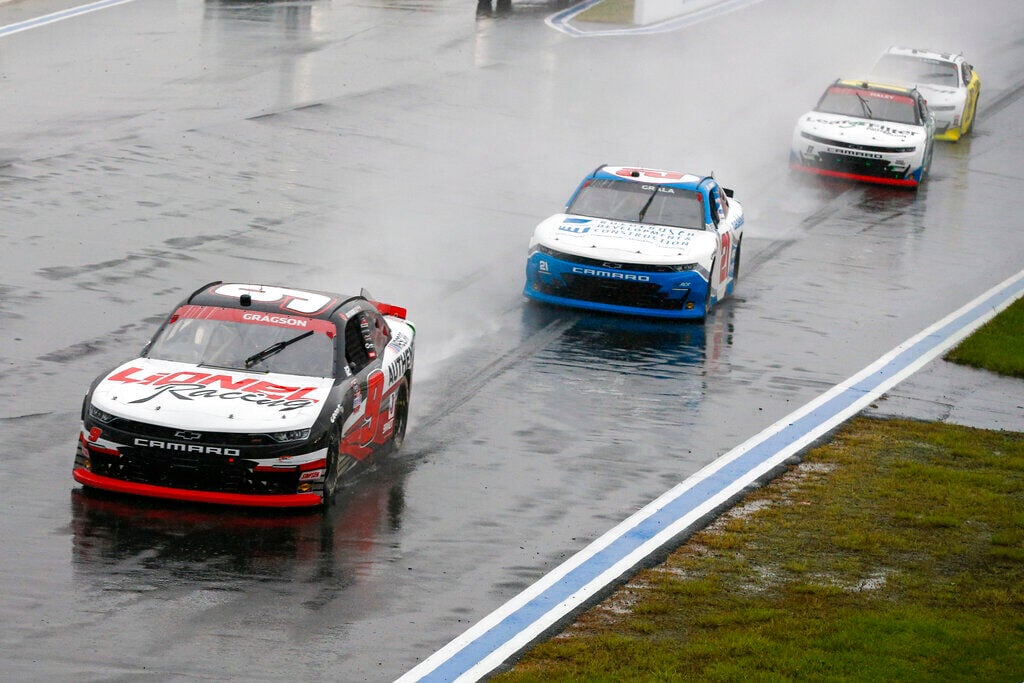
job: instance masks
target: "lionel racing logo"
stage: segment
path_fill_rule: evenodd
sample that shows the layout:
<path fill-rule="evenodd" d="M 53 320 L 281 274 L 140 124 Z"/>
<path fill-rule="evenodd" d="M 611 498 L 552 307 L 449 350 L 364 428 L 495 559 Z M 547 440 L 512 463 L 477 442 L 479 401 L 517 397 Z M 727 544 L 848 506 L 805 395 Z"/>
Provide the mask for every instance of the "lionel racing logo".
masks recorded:
<path fill-rule="evenodd" d="M 268 407 L 277 407 L 282 412 L 294 410 L 316 403 L 318 399 L 306 397 L 309 393 L 316 391 L 317 387 L 294 387 L 279 385 L 253 378 L 234 379 L 231 375 L 188 371 L 144 375 L 141 368 L 130 367 L 107 378 L 107 381 L 153 386 L 155 390 L 149 395 L 129 402 L 135 404 L 144 403 L 165 394 L 177 399 L 190 401 L 196 399 L 211 398 L 242 401 Z"/>
<path fill-rule="evenodd" d="M 646 282 L 650 281 L 650 276 L 644 275 L 639 275 L 632 273 L 612 272 L 580 267 L 572 267 L 573 273 L 597 277 L 630 281 Z"/>
<path fill-rule="evenodd" d="M 236 456 L 240 455 L 240 450 L 235 448 L 225 448 L 213 446 L 203 446 L 195 444 L 187 444 L 140 438 L 134 438 L 134 444 L 135 446 L 161 449 L 182 452 L 225 455 L 230 456 Z"/>

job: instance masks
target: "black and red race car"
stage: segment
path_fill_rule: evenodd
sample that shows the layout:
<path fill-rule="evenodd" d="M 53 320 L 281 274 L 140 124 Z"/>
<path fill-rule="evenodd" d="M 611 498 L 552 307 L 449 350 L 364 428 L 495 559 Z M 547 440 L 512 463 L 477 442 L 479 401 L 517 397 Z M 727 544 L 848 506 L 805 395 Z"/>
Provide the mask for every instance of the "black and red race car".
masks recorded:
<path fill-rule="evenodd" d="M 347 472 L 401 446 L 407 425 L 413 366 L 415 330 L 401 307 L 374 302 L 365 291 L 356 296 L 252 284 L 213 282 L 197 290 L 173 311 L 138 357 L 96 378 L 83 402 L 81 432 L 72 476 L 86 487 L 124 493 L 202 503 L 268 507 L 303 507 L 329 504 Z"/>

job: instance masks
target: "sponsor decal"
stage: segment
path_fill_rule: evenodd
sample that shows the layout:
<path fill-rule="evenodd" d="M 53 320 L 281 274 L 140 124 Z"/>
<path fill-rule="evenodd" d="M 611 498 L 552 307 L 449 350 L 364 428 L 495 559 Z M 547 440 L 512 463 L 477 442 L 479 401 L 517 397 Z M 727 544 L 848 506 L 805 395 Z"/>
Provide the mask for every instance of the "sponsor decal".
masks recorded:
<path fill-rule="evenodd" d="M 905 128 L 895 128 L 882 122 L 854 119 L 843 119 L 839 120 L 822 118 L 811 116 L 806 119 L 806 122 L 813 123 L 822 124 L 831 128 L 844 130 L 849 129 L 861 128 L 868 131 L 902 139 L 906 139 L 914 134 L 914 130 Z"/>
<path fill-rule="evenodd" d="M 844 87 L 833 87 L 828 90 L 833 94 L 854 95 L 861 97 L 904 102 L 904 103 L 913 104 L 913 98 L 908 95 L 903 95 L 873 90 L 867 90 Z"/>
<path fill-rule="evenodd" d="M 589 232 L 591 228 L 588 226 L 584 226 L 573 224 L 568 224 L 564 223 L 558 227 L 559 231 L 575 233 L 576 234 L 584 234 Z"/>
<path fill-rule="evenodd" d="M 172 451 L 181 452 L 224 455 L 231 456 L 236 456 L 240 455 L 240 450 L 236 448 L 226 448 L 214 446 L 205 446 L 197 444 L 190 444 L 143 438 L 134 438 L 134 445 L 139 447 L 156 448 Z"/>
<path fill-rule="evenodd" d="M 170 319 L 171 325 L 182 318 L 215 320 L 240 323 L 251 323 L 279 327 L 306 329 L 325 334 L 332 339 L 335 335 L 336 330 L 333 323 L 327 320 L 307 318 L 231 308 L 191 305 L 186 305 L 178 308 Z"/>
<path fill-rule="evenodd" d="M 407 348 L 400 353 L 396 359 L 390 362 L 386 368 L 386 385 L 390 386 L 398 382 L 411 366 L 412 360 L 412 355 L 411 348 Z"/>
<path fill-rule="evenodd" d="M 826 146 L 826 152 L 831 153 L 864 158 L 877 159 L 883 159 L 884 155 L 877 153 L 863 151 L 845 148 Z"/>
<path fill-rule="evenodd" d="M 620 222 L 603 221 L 586 229 L 591 236 L 612 237 L 626 240 L 650 243 L 663 247 L 683 248 L 689 245 L 693 236 L 693 231 L 682 228 Z"/>
<path fill-rule="evenodd" d="M 145 403 L 164 394 L 179 400 L 212 399 L 239 400 L 267 407 L 277 407 L 282 413 L 315 404 L 319 400 L 306 396 L 318 389 L 314 386 L 300 387 L 279 385 L 255 378 L 238 379 L 226 374 L 216 374 L 197 371 L 185 371 L 145 374 L 141 368 L 130 367 L 108 377 L 106 381 L 151 386 L 155 389 L 150 395 L 131 401 L 132 404 Z"/>
<path fill-rule="evenodd" d="M 308 320 L 279 315 L 256 313 L 244 313 L 241 319 L 249 321 L 261 322 L 294 327 L 300 327 L 304 328 L 308 326 Z"/>
<path fill-rule="evenodd" d="M 363 400 L 361 388 L 361 384 L 356 380 L 352 380 L 351 384 L 353 392 L 353 412 L 357 411 L 362 404 Z"/>
<path fill-rule="evenodd" d="M 411 342 L 411 337 L 404 332 L 398 331 L 389 342 L 387 346 L 397 352 L 409 346 Z"/>
<path fill-rule="evenodd" d="M 613 279 L 626 281 L 649 282 L 650 276 L 626 272 L 615 272 L 598 270 L 598 269 L 576 266 L 571 269 L 573 273 L 595 277 Z"/>
<path fill-rule="evenodd" d="M 369 322 L 366 316 L 360 316 L 359 328 L 367 355 L 370 360 L 376 359 L 377 355 L 376 349 L 372 337 L 372 333 Z"/>

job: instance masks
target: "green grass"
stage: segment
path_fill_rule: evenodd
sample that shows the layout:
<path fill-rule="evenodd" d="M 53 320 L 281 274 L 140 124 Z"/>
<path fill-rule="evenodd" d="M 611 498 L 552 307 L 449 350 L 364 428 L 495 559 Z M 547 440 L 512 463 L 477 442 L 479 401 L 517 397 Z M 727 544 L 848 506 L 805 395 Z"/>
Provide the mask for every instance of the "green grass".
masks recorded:
<path fill-rule="evenodd" d="M 1017 300 L 949 353 L 946 357 L 950 361 L 975 367 L 988 369 L 1006 375 L 1024 378 L 1024 297 Z"/>
<path fill-rule="evenodd" d="M 750 494 L 744 502 L 757 504 L 755 513 L 722 520 L 694 536 L 661 566 L 640 573 L 608 600 L 586 613 L 562 635 L 535 647 L 510 671 L 495 677 L 496 681 L 857 680 L 1022 680 L 1024 667 L 1024 435 L 910 421 L 857 418 L 827 444 L 807 453 L 806 465 Z"/>
<path fill-rule="evenodd" d="M 497 681 L 834 681 L 919 680 L 1024 681 L 1024 434 L 901 420 L 858 418 L 852 420 L 827 443 L 807 453 L 803 464 L 748 495 L 743 504 L 694 536 L 658 567 L 640 572 L 607 600 L 584 613 L 564 633 L 528 651 L 512 669 L 493 677 Z M 1018 300 L 951 353 L 952 360 L 1024 378 L 1024 300 Z"/>
<path fill-rule="evenodd" d="M 634 0 L 604 0 L 574 17 L 576 21 L 618 24 L 623 25 L 632 24 L 634 13 Z"/>

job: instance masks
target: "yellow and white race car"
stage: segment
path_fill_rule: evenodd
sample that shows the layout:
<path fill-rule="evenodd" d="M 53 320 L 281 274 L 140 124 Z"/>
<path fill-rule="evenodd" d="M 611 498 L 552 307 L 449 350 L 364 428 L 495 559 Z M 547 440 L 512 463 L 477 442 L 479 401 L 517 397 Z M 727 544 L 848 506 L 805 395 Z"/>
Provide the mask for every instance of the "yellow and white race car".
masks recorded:
<path fill-rule="evenodd" d="M 900 47 L 890 47 L 879 59 L 872 71 L 871 79 L 915 87 L 925 98 L 935 120 L 935 139 L 957 141 L 971 131 L 975 122 L 981 85 L 980 78 L 971 64 L 967 63 L 963 55 Z"/>

